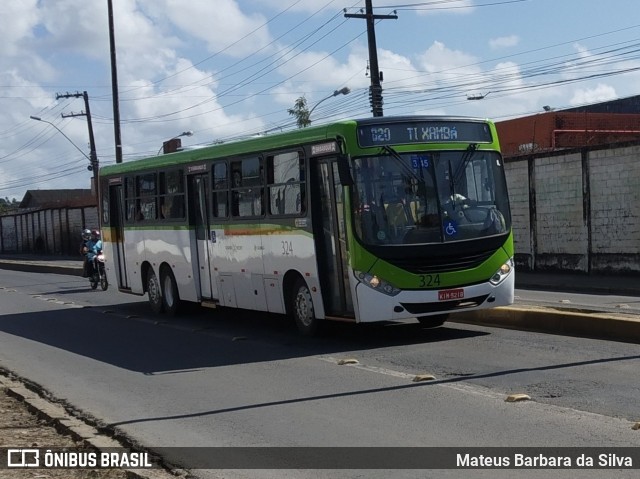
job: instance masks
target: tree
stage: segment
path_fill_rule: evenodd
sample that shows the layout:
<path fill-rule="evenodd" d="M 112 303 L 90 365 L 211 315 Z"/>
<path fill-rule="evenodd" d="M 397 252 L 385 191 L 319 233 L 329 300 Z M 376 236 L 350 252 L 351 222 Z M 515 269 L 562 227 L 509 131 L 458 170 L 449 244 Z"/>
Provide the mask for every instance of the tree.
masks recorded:
<path fill-rule="evenodd" d="M 297 99 L 295 103 L 293 108 L 287 110 L 289 114 L 295 117 L 298 128 L 303 128 L 311 125 L 310 112 L 307 106 L 307 99 L 303 96 Z"/>
<path fill-rule="evenodd" d="M 14 210 L 18 209 L 19 202 L 14 198 L 10 201 L 8 197 L 3 198 L 0 198 L 0 214 L 2 214 L 10 212 Z"/>

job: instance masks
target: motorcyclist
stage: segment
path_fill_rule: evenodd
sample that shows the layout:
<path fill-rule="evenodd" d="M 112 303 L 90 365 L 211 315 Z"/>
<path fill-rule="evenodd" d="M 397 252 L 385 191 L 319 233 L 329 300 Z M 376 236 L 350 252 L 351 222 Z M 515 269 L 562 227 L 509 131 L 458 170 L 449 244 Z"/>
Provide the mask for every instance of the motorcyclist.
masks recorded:
<path fill-rule="evenodd" d="M 95 243 L 95 248 L 98 252 L 102 250 L 102 246 L 101 235 L 99 231 L 100 230 L 93 230 L 91 234 L 91 238 Z"/>
<path fill-rule="evenodd" d="M 89 277 L 91 277 L 94 272 L 94 259 L 98 253 L 102 250 L 102 242 L 100 236 L 100 232 L 97 230 L 89 231 L 90 235 L 89 240 L 85 244 L 86 250 L 85 255 L 88 266 Z"/>
<path fill-rule="evenodd" d="M 82 233 L 82 241 L 80 245 L 79 252 L 83 257 L 83 277 L 90 277 L 90 266 L 87 260 L 88 244 L 91 239 L 91 230 L 85 228 Z"/>

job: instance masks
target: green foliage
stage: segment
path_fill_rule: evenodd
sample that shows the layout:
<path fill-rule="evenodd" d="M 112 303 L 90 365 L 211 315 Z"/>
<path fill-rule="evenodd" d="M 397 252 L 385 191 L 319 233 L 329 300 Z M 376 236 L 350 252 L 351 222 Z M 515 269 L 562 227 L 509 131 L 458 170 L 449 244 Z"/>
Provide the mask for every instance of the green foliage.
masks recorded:
<path fill-rule="evenodd" d="M 19 202 L 14 198 L 11 200 L 7 197 L 3 198 L 0 198 L 0 214 L 2 214 L 10 212 L 18 209 Z"/>
<path fill-rule="evenodd" d="M 303 128 L 311 125 L 310 112 L 307 105 L 307 99 L 303 96 L 297 99 L 295 103 L 293 108 L 287 110 L 289 114 L 295 117 L 298 128 Z"/>

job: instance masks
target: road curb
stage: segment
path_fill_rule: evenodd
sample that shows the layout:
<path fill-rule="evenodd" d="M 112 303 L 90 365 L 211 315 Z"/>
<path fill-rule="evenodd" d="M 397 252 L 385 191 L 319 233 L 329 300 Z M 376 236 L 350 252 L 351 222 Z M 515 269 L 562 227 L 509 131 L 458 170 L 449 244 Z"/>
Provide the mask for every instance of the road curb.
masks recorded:
<path fill-rule="evenodd" d="M 101 433 L 94 427 L 68 413 L 61 405 L 53 403 L 30 389 L 20 382 L 0 374 L 0 388 L 6 389 L 8 394 L 25 404 L 27 409 L 54 427 L 60 433 L 68 435 L 100 451 L 107 449 L 119 449 L 123 447 L 121 443 Z M 186 471 L 177 470 L 172 473 L 163 469 L 134 469 L 124 468 L 129 479 L 177 479 L 187 477 Z"/>
<path fill-rule="evenodd" d="M 640 317 L 635 315 L 613 314 L 581 310 L 562 310 L 549 308 L 529 306 L 525 307 L 509 306 L 454 314 L 450 316 L 450 321 L 455 322 L 546 333 L 612 340 L 633 343 L 640 343 Z"/>
<path fill-rule="evenodd" d="M 46 273 L 82 276 L 82 266 L 67 266 L 56 264 L 49 265 L 45 263 L 28 262 L 24 262 L 9 260 L 0 261 L 0 269 L 25 272 Z"/>

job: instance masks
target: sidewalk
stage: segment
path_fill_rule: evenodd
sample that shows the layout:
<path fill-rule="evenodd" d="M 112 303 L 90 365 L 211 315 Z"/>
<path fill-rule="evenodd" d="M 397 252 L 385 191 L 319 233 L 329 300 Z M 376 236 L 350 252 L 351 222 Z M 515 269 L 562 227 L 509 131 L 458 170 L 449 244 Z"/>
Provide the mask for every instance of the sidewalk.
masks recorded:
<path fill-rule="evenodd" d="M 516 288 L 525 289 L 535 289 L 543 291 L 563 291 L 588 294 L 605 294 L 640 297 L 640 277 L 613 275 L 593 275 L 573 273 L 531 272 L 516 271 Z"/>
<path fill-rule="evenodd" d="M 5 254 L 0 256 L 0 269 L 19 271 L 49 273 L 75 275 L 82 276 L 82 258 L 79 254 L 77 257 L 47 256 L 24 254 Z"/>

